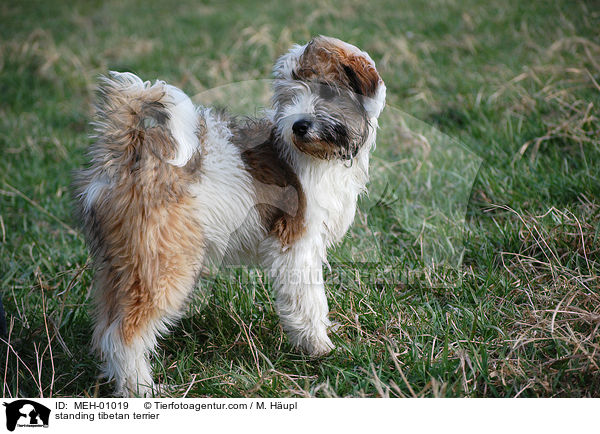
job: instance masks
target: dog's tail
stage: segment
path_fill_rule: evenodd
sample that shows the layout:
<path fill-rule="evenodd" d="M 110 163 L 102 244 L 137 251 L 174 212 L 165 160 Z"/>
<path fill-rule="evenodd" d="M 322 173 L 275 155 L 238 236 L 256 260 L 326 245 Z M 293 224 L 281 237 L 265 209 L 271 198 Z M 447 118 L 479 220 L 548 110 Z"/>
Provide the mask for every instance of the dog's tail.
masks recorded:
<path fill-rule="evenodd" d="M 157 80 L 153 85 L 148 81 L 144 82 L 138 77 L 131 73 L 110 72 L 108 77 L 101 78 L 96 105 L 95 129 L 96 149 L 101 153 L 117 159 L 116 163 L 135 163 L 144 153 L 151 152 L 154 156 L 171 165 L 180 167 L 185 166 L 199 149 L 199 141 L 197 136 L 198 122 L 198 115 L 190 98 L 177 88 Z"/>
<path fill-rule="evenodd" d="M 106 234 L 115 232 L 114 226 L 122 219 L 123 227 L 139 227 L 138 218 L 147 218 L 157 209 L 168 208 L 168 204 L 182 203 L 183 198 L 188 196 L 187 188 L 191 178 L 197 175 L 201 160 L 200 117 L 189 97 L 177 88 L 160 81 L 154 83 L 144 82 L 134 74 L 112 72 L 102 79 L 97 93 L 95 117 L 93 123 L 95 129 L 94 140 L 89 149 L 90 165 L 74 174 L 73 189 L 76 217 L 82 224 L 93 254 L 102 245 L 106 244 Z"/>

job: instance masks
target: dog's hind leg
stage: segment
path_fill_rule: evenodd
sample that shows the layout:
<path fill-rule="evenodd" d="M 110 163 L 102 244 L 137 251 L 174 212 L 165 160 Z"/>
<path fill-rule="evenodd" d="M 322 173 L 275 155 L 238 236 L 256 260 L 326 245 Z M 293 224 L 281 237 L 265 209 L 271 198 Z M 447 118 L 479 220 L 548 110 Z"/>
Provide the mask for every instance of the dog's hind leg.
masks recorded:
<path fill-rule="evenodd" d="M 152 377 L 149 358 L 156 345 L 157 336 L 166 332 L 169 324 L 179 318 L 184 308 L 186 299 L 193 289 L 198 268 L 196 259 L 189 257 L 183 252 L 170 252 L 146 259 L 149 263 L 145 266 L 157 268 L 151 271 L 138 264 L 116 265 L 99 271 L 97 285 L 109 285 L 97 293 L 97 314 L 93 340 L 105 363 L 104 370 L 107 377 L 116 379 L 116 391 L 118 395 L 125 396 L 131 395 L 146 396 L 156 394 Z"/>

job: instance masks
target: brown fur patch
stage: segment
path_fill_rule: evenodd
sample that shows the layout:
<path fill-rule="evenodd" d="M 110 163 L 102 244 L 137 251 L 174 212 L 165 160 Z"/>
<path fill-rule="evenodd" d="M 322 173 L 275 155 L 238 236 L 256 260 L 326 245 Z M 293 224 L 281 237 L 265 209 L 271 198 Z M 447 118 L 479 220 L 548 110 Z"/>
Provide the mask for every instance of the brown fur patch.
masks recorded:
<path fill-rule="evenodd" d="M 305 153 L 313 156 L 320 159 L 328 160 L 334 158 L 338 153 L 338 148 L 334 144 L 324 140 L 318 140 L 304 141 L 295 137 L 292 138 L 292 139 L 296 147 L 301 151 Z"/>
<path fill-rule="evenodd" d="M 244 124 L 236 125 L 232 127 L 234 134 L 233 141 L 242 151 L 242 158 L 248 171 L 253 178 L 258 210 L 263 225 L 270 233 L 275 233 L 284 246 L 291 244 L 300 238 L 305 233 L 305 222 L 306 198 L 299 180 L 290 165 L 280 158 L 274 145 L 273 126 L 267 121 L 249 121 Z"/>
<path fill-rule="evenodd" d="M 190 181 L 184 170 L 168 165 L 155 156 L 155 152 L 165 149 L 169 140 L 161 130 L 146 132 L 140 146 L 147 145 L 149 150 L 132 159 L 120 176 L 115 186 L 96 209 L 95 232 L 103 239 L 103 250 L 98 264 L 101 278 L 97 282 L 102 287 L 98 304 L 102 316 L 106 315 L 109 323 L 122 318 L 122 335 L 125 343 L 131 342 L 151 320 L 178 308 L 193 286 L 199 269 L 200 250 L 202 245 L 199 222 L 195 220 L 191 197 L 184 188 Z"/>
<path fill-rule="evenodd" d="M 315 37 L 307 46 L 299 61 L 300 66 L 296 74 L 300 79 L 306 80 L 317 79 L 344 85 L 356 93 L 369 97 L 373 97 L 381 78 L 372 63 L 363 56 L 347 50 L 330 38 Z"/>

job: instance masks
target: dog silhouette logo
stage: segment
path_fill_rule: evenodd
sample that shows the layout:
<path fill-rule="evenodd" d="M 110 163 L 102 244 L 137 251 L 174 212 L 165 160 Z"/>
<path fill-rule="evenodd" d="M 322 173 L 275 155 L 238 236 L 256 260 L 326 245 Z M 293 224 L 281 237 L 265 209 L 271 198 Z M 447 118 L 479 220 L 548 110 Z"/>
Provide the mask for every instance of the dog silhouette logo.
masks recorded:
<path fill-rule="evenodd" d="M 14 431 L 16 427 L 48 427 L 50 414 L 51 410 L 48 408 L 34 401 L 24 399 L 2 404 L 6 407 L 6 424 L 8 431 Z"/>

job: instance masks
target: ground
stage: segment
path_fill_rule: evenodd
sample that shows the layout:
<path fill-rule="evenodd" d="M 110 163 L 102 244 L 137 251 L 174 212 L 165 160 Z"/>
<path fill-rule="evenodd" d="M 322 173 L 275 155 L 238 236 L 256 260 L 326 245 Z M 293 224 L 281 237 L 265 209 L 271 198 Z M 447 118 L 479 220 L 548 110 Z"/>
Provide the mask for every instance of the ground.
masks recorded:
<path fill-rule="evenodd" d="M 545 396 L 579 397 L 600 395 L 600 324 L 599 261 L 600 205 L 600 35 L 600 11 L 597 3 L 560 0 L 548 2 L 494 1 L 352 1 L 338 4 L 328 1 L 199 2 L 188 0 L 176 2 L 109 1 L 77 2 L 4 2 L 0 7 L 0 154 L 0 291 L 7 314 L 9 334 L 1 345 L 3 396 L 107 396 L 112 387 L 98 379 L 99 363 L 89 350 L 91 278 L 86 247 L 71 215 L 69 188 L 72 170 L 84 164 L 90 129 L 91 104 L 97 76 L 110 70 L 132 71 L 147 79 L 161 78 L 194 95 L 221 85 L 269 77 L 273 61 L 295 42 L 304 42 L 317 33 L 334 36 L 364 48 L 376 62 L 388 89 L 388 112 L 402 111 L 427 126 L 429 135 L 439 131 L 461 143 L 481 161 L 467 192 L 459 277 L 431 284 L 424 279 L 361 280 L 349 274 L 327 284 L 332 317 L 340 326 L 333 337 L 338 349 L 324 359 L 312 360 L 293 351 L 279 326 L 268 286 L 254 270 L 252 279 L 233 279 L 231 272 L 202 282 L 211 289 L 160 344 L 153 364 L 157 381 L 178 385 L 170 394 L 191 397 L 415 396 L 482 397 Z M 331 255 L 332 262 L 346 264 L 356 249 L 371 238 L 371 265 L 418 264 L 423 253 L 401 214 L 392 212 L 396 203 L 420 185 L 418 177 L 400 186 L 373 184 L 372 194 L 362 200 L 352 231 Z M 391 155 L 412 152 L 383 137 L 373 155 L 372 174 L 381 173 Z"/>

